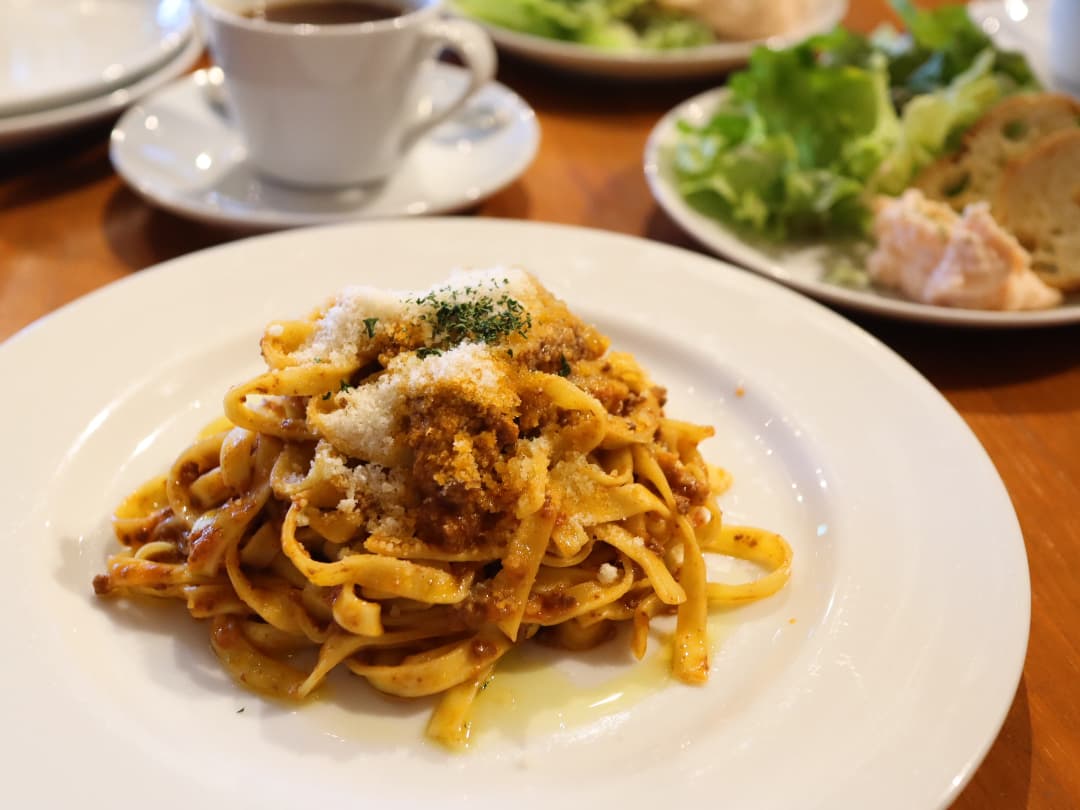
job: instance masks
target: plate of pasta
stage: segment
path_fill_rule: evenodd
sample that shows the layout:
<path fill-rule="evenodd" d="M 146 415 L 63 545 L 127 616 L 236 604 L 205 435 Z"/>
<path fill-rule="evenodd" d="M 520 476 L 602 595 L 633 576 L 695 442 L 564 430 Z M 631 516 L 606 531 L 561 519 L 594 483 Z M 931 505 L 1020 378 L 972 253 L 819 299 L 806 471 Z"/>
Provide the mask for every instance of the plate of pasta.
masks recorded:
<path fill-rule="evenodd" d="M 33 722 L 34 736 L 7 743 L 10 797 L 24 804 L 185 807 L 209 795 L 233 807 L 367 804 L 378 807 L 613 804 L 649 807 L 660 789 L 672 804 L 725 800 L 738 807 L 945 807 L 963 787 L 998 732 L 1017 685 L 1027 644 L 1030 592 L 1023 541 L 1005 489 L 975 437 L 933 388 L 886 347 L 818 304 L 710 258 L 638 239 L 560 226 L 437 218 L 343 226 L 260 237 L 184 257 L 87 296 L 0 346 L 0 371 L 10 383 L 9 482 L 0 492 L 9 562 L 2 628 L 29 657 L 11 670 L 2 705 L 13 729 Z M 44 762 L 65 762 L 66 779 L 45 779 Z M 881 420 L 855 435 L 850 427 L 869 412 Z"/>

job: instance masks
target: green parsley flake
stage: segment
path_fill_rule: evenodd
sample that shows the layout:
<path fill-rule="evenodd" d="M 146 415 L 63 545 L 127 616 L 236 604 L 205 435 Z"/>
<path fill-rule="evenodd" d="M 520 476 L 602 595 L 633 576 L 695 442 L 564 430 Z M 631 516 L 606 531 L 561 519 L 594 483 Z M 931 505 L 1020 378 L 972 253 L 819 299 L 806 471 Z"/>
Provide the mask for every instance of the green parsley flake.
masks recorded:
<path fill-rule="evenodd" d="M 339 392 L 346 392 L 352 389 L 354 387 L 345 380 L 343 378 L 340 382 Z"/>
<path fill-rule="evenodd" d="M 432 349 L 448 349 L 465 342 L 494 344 L 514 334 L 525 337 L 532 324 L 531 316 L 521 303 L 504 292 L 498 293 L 499 283 L 494 281 L 489 284 L 493 294 L 486 294 L 479 288 L 470 286 L 461 289 L 443 288 L 415 300 L 415 303 L 428 309 L 420 318 L 432 327 Z M 428 355 L 419 350 L 417 355 L 423 357 Z"/>
<path fill-rule="evenodd" d="M 330 399 L 333 393 L 328 391 L 321 397 L 322 401 L 326 401 Z"/>
<path fill-rule="evenodd" d="M 371 317 L 363 319 L 363 322 L 366 328 L 368 339 L 373 338 L 375 333 L 375 327 L 379 318 Z"/>
<path fill-rule="evenodd" d="M 572 370 L 570 365 L 564 355 L 560 355 L 560 367 L 558 371 L 559 376 L 566 377 L 570 375 Z"/>

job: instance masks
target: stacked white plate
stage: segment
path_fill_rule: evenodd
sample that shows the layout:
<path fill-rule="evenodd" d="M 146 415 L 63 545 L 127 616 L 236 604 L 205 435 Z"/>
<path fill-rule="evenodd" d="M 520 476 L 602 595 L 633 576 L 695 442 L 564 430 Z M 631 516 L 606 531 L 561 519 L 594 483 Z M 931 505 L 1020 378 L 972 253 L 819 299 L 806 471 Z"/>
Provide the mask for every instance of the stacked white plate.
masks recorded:
<path fill-rule="evenodd" d="M 6 0 L 0 6 L 0 94 L 0 149 L 28 143 L 60 131 L 114 115 L 131 103 L 190 69 L 203 50 L 195 29 L 190 0 Z"/>

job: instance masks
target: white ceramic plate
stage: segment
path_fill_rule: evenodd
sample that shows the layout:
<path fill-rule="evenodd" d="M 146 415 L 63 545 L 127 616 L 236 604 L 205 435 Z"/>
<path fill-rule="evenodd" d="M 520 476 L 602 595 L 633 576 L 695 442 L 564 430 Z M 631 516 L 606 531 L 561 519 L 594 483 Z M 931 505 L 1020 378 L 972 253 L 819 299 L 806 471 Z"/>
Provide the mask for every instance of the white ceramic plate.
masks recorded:
<path fill-rule="evenodd" d="M 203 46 L 198 34 L 192 33 L 178 53 L 158 69 L 136 80 L 132 83 L 101 95 L 48 109 L 0 118 L 0 149 L 26 145 L 67 130 L 106 119 L 117 114 L 143 96 L 161 87 L 191 69 L 203 53 Z"/>
<path fill-rule="evenodd" d="M 144 808 L 149 795 L 160 810 L 212 804 L 231 808 L 362 807 L 378 808 L 617 807 L 627 810 L 684 807 L 916 810 L 945 807 L 970 777 L 999 730 L 1017 685 L 1026 650 L 1030 595 L 1024 544 L 1007 493 L 982 447 L 942 397 L 895 354 L 844 319 L 800 295 L 701 255 L 630 237 L 550 225 L 462 218 L 368 223 L 261 237 L 181 258 L 80 299 L 0 346 L 0 379 L 5 380 L 5 482 L 0 492 L 6 587 L 0 592 L 0 632 L 19 657 L 5 672 L 0 711 L 12 733 L 4 736 L 5 798 L 16 807 Z M 131 488 L 161 471 L 219 409 L 225 387 L 259 370 L 258 340 L 269 319 L 302 315 L 347 283 L 426 288 L 457 266 L 491 267 L 504 262 L 526 266 L 669 387 L 671 414 L 717 425 L 704 455 L 734 472 L 735 486 L 722 502 L 730 520 L 760 523 L 784 532 L 795 549 L 794 579 L 778 597 L 724 615 L 708 686 L 668 685 L 582 724 L 481 731 L 474 751 L 454 757 L 421 740 L 430 706 L 377 700 L 361 681 L 346 675 L 325 700 L 297 710 L 265 701 L 232 685 L 208 650 L 207 629 L 176 610 L 96 600 L 89 584 L 114 546 L 107 515 Z M 583 687 L 634 670 L 625 648 L 559 657 L 559 676 Z"/>
<path fill-rule="evenodd" d="M 520 97 L 499 83 L 488 83 L 458 114 L 420 139 L 391 178 L 380 186 L 322 191 L 293 188 L 264 180 L 246 160 L 246 149 L 226 110 L 220 69 L 197 71 L 128 110 L 113 130 L 110 154 L 114 166 L 124 180 L 151 202 L 176 213 L 213 224 L 261 228 L 281 228 L 365 218 L 446 213 L 471 206 L 514 181 L 532 162 L 539 145 L 540 132 L 534 111 Z M 468 76 L 462 68 L 437 63 L 433 69 L 431 95 L 436 108 L 461 94 Z"/>
<path fill-rule="evenodd" d="M 637 80 L 687 78 L 715 75 L 745 64 L 756 46 L 787 47 L 811 35 L 830 30 L 843 19 L 848 7 L 847 0 L 812 0 L 813 8 L 806 21 L 787 34 L 763 40 L 718 42 L 694 48 L 661 52 L 620 53 L 518 32 L 478 21 L 488 32 L 499 48 L 509 53 L 561 70 L 601 77 Z"/>
<path fill-rule="evenodd" d="M 1002 49 L 1021 51 L 1044 86 L 1080 97 L 1080 85 L 1070 85 L 1055 79 L 1050 64 L 1050 0 L 975 0 L 968 5 L 969 15 Z"/>
<path fill-rule="evenodd" d="M 745 237 L 718 220 L 698 212 L 678 192 L 670 160 L 672 146 L 676 141 L 678 121 L 685 120 L 696 126 L 705 123 L 726 95 L 726 89 L 719 88 L 700 94 L 677 106 L 661 119 L 650 135 L 645 149 L 644 168 L 649 187 L 660 206 L 683 230 L 708 249 L 743 266 L 810 295 L 837 305 L 889 317 L 932 323 L 989 328 L 1016 328 L 1049 326 L 1080 322 L 1080 293 L 1067 296 L 1063 305 L 1054 309 L 1023 312 L 975 311 L 931 305 L 906 300 L 891 292 L 872 288 L 863 290 L 844 287 L 825 281 L 829 258 L 829 247 L 821 243 L 784 244 L 778 245 Z"/>
<path fill-rule="evenodd" d="M 101 94 L 130 83 L 161 65 L 176 53 L 191 34 L 193 26 L 188 0 L 8 0 L 0 5 L 0 49 L 6 69 L 0 73 L 0 117 L 51 108 Z"/>

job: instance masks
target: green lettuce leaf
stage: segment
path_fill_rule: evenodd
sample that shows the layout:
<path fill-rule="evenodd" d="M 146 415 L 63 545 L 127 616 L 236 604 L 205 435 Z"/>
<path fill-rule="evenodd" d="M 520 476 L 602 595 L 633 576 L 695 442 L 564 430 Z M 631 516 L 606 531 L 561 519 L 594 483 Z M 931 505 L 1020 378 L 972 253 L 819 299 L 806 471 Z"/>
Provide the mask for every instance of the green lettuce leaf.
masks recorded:
<path fill-rule="evenodd" d="M 961 6 L 945 6 L 933 11 L 920 11 L 907 0 L 894 1 L 910 32 L 904 35 L 885 28 L 868 37 L 839 28 L 784 50 L 755 49 L 747 69 L 730 77 L 730 95 L 703 126 L 682 125 L 670 161 L 679 191 L 698 210 L 770 240 L 823 235 L 856 235 L 865 233 L 871 218 L 868 202 L 878 193 L 899 194 L 924 166 L 958 144 L 960 136 L 995 103 L 1010 93 L 1037 86 L 1024 57 L 998 51 Z"/>
<path fill-rule="evenodd" d="M 901 193 L 920 170 L 946 151 L 964 131 L 1002 98 L 1006 91 L 1000 78 L 992 72 L 996 55 L 991 47 L 979 54 L 967 70 L 961 73 L 947 86 L 934 92 L 916 96 L 904 107 L 899 136 L 893 148 L 880 164 L 870 184 L 871 190 L 894 195 Z"/>
<path fill-rule="evenodd" d="M 774 239 L 821 233 L 862 233 L 870 215 L 861 201 L 866 182 L 898 138 L 899 124 L 888 94 L 887 64 L 881 56 L 869 59 L 870 69 L 856 68 L 844 60 L 822 65 L 813 41 L 781 52 L 759 47 L 753 54 L 748 70 L 732 78 L 730 98 L 702 128 L 684 127 L 672 161 L 679 190 L 698 210 Z"/>
<path fill-rule="evenodd" d="M 914 96 L 933 92 L 949 85 L 968 70 L 978 56 L 989 49 L 994 53 L 991 69 L 1011 90 L 1037 86 L 1037 82 L 1025 58 L 1017 53 L 996 50 L 986 33 L 976 26 L 963 5 L 947 5 L 931 11 L 917 9 L 910 0 L 890 0 L 910 34 L 898 40 L 899 46 L 891 53 L 890 71 L 897 104 L 902 107 Z"/>
<path fill-rule="evenodd" d="M 693 47 L 714 41 L 712 31 L 704 24 L 690 16 L 663 9 L 653 0 L 454 0 L 453 4 L 461 13 L 498 26 L 538 36 L 574 42 L 610 51 L 659 50 Z"/>
<path fill-rule="evenodd" d="M 454 0 L 454 6 L 462 13 L 500 27 L 548 38 L 571 40 L 589 23 L 582 9 L 573 4 L 556 0 Z"/>

